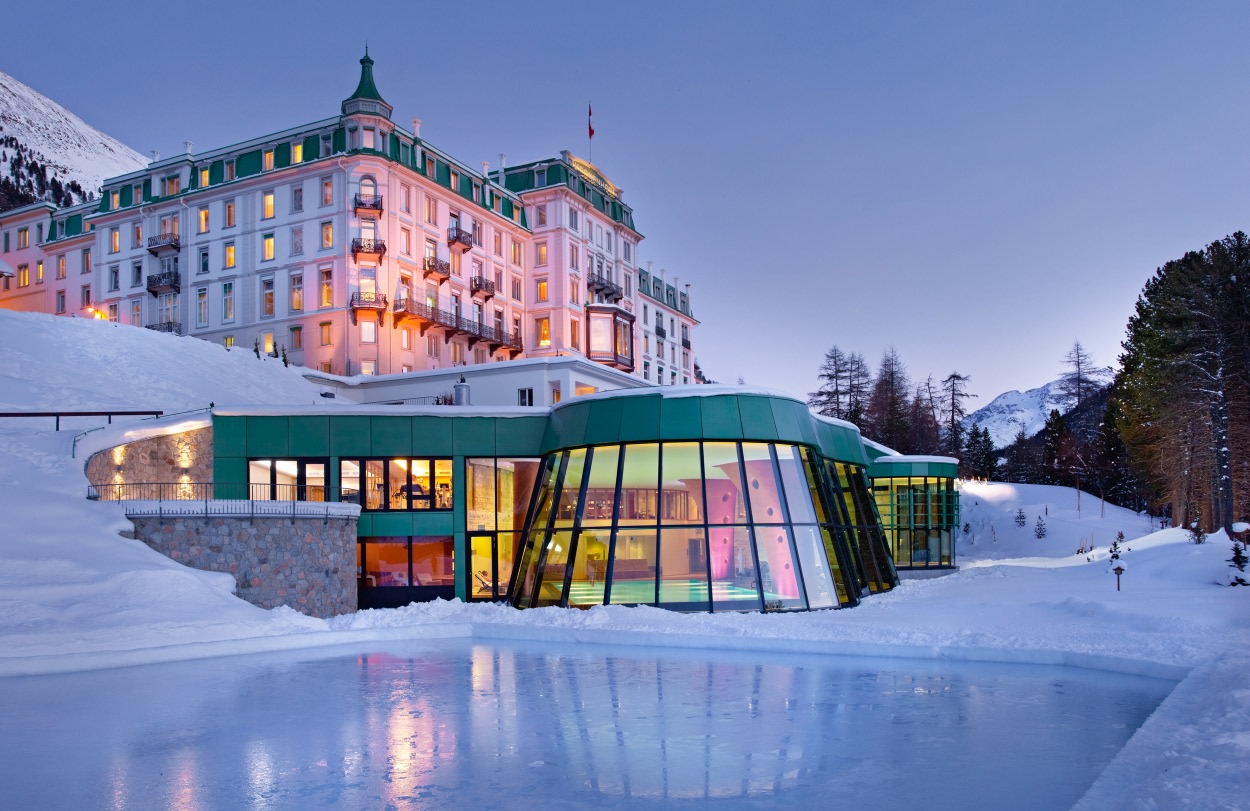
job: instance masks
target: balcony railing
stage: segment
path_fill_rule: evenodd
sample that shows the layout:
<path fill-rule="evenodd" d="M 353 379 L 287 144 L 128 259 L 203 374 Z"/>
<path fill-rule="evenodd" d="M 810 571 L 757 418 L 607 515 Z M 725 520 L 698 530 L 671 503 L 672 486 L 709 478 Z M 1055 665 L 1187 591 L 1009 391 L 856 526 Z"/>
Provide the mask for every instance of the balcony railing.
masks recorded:
<path fill-rule="evenodd" d="M 182 334 L 180 322 L 174 321 L 166 321 L 162 322 L 152 323 L 145 325 L 145 328 L 153 331 L 178 335 Z"/>
<path fill-rule="evenodd" d="M 421 336 L 425 334 L 428 329 L 438 327 L 443 328 L 448 339 L 457 335 L 469 336 L 469 348 L 481 341 L 487 342 L 492 353 L 505 346 L 514 357 L 524 349 L 520 335 L 503 331 L 498 329 L 432 306 L 425 302 L 416 300 L 410 297 L 404 297 L 396 300 L 392 311 L 396 324 L 410 317 L 418 322 Z"/>
<path fill-rule="evenodd" d="M 455 225 L 451 225 L 448 230 L 447 245 L 452 248 L 462 251 L 470 249 L 474 243 L 474 239 L 473 230 Z"/>
<path fill-rule="evenodd" d="M 687 337 L 683 337 L 681 340 L 681 344 L 684 349 L 691 349 L 691 340 Z"/>
<path fill-rule="evenodd" d="M 593 361 L 612 366 L 623 371 L 632 371 L 634 367 L 634 362 L 632 357 L 612 351 L 601 351 L 589 350 L 587 353 L 587 358 Z"/>
<path fill-rule="evenodd" d="M 477 296 L 485 300 L 491 299 L 496 293 L 496 281 L 480 276 L 470 278 L 470 290 L 472 295 Z"/>
<path fill-rule="evenodd" d="M 439 281 L 445 281 L 450 278 L 450 262 L 432 256 L 428 256 L 424 258 L 423 267 L 423 274 L 424 278 L 434 277 Z"/>
<path fill-rule="evenodd" d="M 156 274 L 148 275 L 146 283 L 146 289 L 154 296 L 167 291 L 180 292 L 180 276 L 179 272 L 170 270 Z"/>
<path fill-rule="evenodd" d="M 365 254 L 374 255 L 380 258 L 386 254 L 386 244 L 384 240 L 375 238 L 365 238 L 357 237 L 352 240 L 351 250 L 354 261 L 359 254 Z"/>
<path fill-rule="evenodd" d="M 354 197 L 354 210 L 358 213 L 362 211 L 377 213 L 383 212 L 383 197 L 380 195 L 368 195 L 356 194 Z"/>
<path fill-rule="evenodd" d="M 657 321 L 654 328 L 654 332 L 657 338 L 663 339 L 667 337 L 667 333 L 664 327 Z M 659 317 L 657 314 L 657 319 Z"/>
<path fill-rule="evenodd" d="M 164 252 L 179 252 L 181 248 L 179 233 L 161 233 L 148 238 L 147 245 L 147 250 L 154 255 L 159 255 Z"/>
<path fill-rule="evenodd" d="M 602 295 L 605 300 L 611 303 L 617 303 L 624 295 L 623 289 L 607 277 L 593 272 L 587 275 L 587 289 L 590 293 Z"/>
<path fill-rule="evenodd" d="M 351 295 L 349 307 L 354 310 L 371 310 L 385 312 L 388 306 L 388 297 L 384 294 L 373 292 L 356 292 Z"/>

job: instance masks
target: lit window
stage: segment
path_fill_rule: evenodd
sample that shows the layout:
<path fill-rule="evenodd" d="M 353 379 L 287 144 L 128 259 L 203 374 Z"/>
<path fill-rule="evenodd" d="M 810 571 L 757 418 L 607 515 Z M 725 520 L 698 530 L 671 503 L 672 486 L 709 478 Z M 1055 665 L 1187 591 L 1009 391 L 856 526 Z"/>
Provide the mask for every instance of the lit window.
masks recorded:
<path fill-rule="evenodd" d="M 120 192 L 115 190 L 111 192 L 110 197 L 111 201 L 110 210 L 116 210 L 120 208 Z"/>
<path fill-rule="evenodd" d="M 580 341 L 579 332 L 580 322 L 576 319 L 570 319 L 570 347 L 574 349 L 580 349 Z"/>
<path fill-rule="evenodd" d="M 273 333 L 270 331 L 264 331 L 262 334 L 262 341 L 261 339 L 262 350 L 267 354 L 274 354 L 275 352 Z"/>
<path fill-rule="evenodd" d="M 223 346 L 228 349 L 235 346 L 235 337 L 232 335 L 224 335 L 223 338 Z"/>
<path fill-rule="evenodd" d="M 511 240 L 511 260 L 513 264 L 520 265 L 521 263 L 521 243 L 516 240 Z"/>
<path fill-rule="evenodd" d="M 536 248 L 536 266 L 545 266 L 547 263 L 547 243 L 543 242 L 541 243 L 537 243 Z"/>
<path fill-rule="evenodd" d="M 320 338 L 320 342 L 322 346 L 328 346 L 332 345 L 332 322 L 321 322 L 319 326 Z"/>
<path fill-rule="evenodd" d="M 198 233 L 206 233 L 209 229 L 209 209 L 206 207 L 201 207 L 198 211 Z"/>
<path fill-rule="evenodd" d="M 207 167 L 199 168 L 199 186 L 202 188 L 209 186 L 210 182 L 209 177 L 209 170 Z"/>
<path fill-rule="evenodd" d="M 544 317 L 536 320 L 535 325 L 536 345 L 541 348 L 550 346 L 550 324 L 549 319 Z"/>
<path fill-rule="evenodd" d="M 271 148 L 263 151 L 263 171 L 271 171 L 274 167 L 274 152 Z"/>
<path fill-rule="evenodd" d="M 546 302 L 548 299 L 548 282 L 545 280 L 538 280 L 536 286 L 537 293 L 536 294 L 536 302 Z"/>
<path fill-rule="evenodd" d="M 290 310 L 293 312 L 299 312 L 303 310 L 303 277 L 302 273 L 296 273 L 291 275 L 290 280 Z"/>
<path fill-rule="evenodd" d="M 425 199 L 425 222 L 436 226 L 438 222 L 437 211 L 437 199 L 427 196 Z"/>
<path fill-rule="evenodd" d="M 292 144 L 291 150 L 292 156 L 292 163 L 295 164 L 303 163 L 303 145 L 301 141 L 296 143 Z"/>
<path fill-rule="evenodd" d="M 263 193 L 262 202 L 262 219 L 268 219 L 274 217 L 275 212 L 274 199 L 274 192 L 271 190 Z"/>
<path fill-rule="evenodd" d="M 233 200 L 229 200 L 224 203 L 223 219 L 224 219 L 224 227 L 233 227 L 235 224 L 235 204 Z"/>
<path fill-rule="evenodd" d="M 262 236 L 262 260 L 265 261 L 274 259 L 274 234 L 268 233 Z"/>
<path fill-rule="evenodd" d="M 332 222 L 323 222 L 321 225 L 321 245 L 322 249 L 328 249 L 333 247 L 333 226 Z"/>
<path fill-rule="evenodd" d="M 331 178 L 322 178 L 322 198 L 321 205 L 328 206 L 333 204 L 333 182 Z"/>
<path fill-rule="evenodd" d="M 261 280 L 261 316 L 268 317 L 274 315 L 274 291 L 275 285 L 273 277 L 267 278 Z"/>
<path fill-rule="evenodd" d="M 110 253 L 116 253 L 120 251 L 120 233 L 119 228 L 115 227 L 110 229 L 109 238 L 109 247 Z"/>
<path fill-rule="evenodd" d="M 333 306 L 333 270 L 330 268 L 322 268 L 320 271 L 320 299 L 322 307 L 329 307 Z"/>
<path fill-rule="evenodd" d="M 227 269 L 234 268 L 235 266 L 235 246 L 233 242 L 227 242 L 224 246 L 224 252 L 223 267 Z"/>

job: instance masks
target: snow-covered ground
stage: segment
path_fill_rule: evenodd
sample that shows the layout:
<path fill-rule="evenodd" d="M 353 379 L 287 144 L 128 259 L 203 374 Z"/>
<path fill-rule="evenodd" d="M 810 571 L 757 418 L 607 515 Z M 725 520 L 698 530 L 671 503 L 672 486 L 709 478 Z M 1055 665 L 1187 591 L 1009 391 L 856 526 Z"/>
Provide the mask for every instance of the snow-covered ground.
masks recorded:
<path fill-rule="evenodd" d="M 1250 805 L 1250 688 L 1245 685 L 1250 666 L 1250 589 L 1227 588 L 1229 541 L 1221 535 L 1195 546 L 1180 529 L 1149 533 L 1145 519 L 1082 494 L 1079 519 L 1073 490 L 990 483 L 964 486 L 963 515 L 972 532 L 958 543 L 962 571 L 932 580 L 910 581 L 851 610 L 792 615 L 682 615 L 649 608 L 603 607 L 584 612 L 554 609 L 516 611 L 503 606 L 440 602 L 316 621 L 286 609 L 263 611 L 232 596 L 230 577 L 190 570 L 117 533 L 127 524 L 118 506 L 85 501 L 84 455 L 73 456 L 76 427 L 55 433 L 51 421 L 0 418 L 0 675 L 43 673 L 362 641 L 467 634 L 487 638 L 747 650 L 815 652 L 1066 664 L 1184 679 L 1098 779 L 1078 808 L 1244 808 Z M 317 389 L 279 361 L 188 339 L 102 322 L 0 312 L 0 410 L 155 409 L 177 412 L 229 404 L 305 405 L 317 401 Z M 1121 591 L 1107 567 L 1106 550 L 1118 530 L 1127 537 Z M 79 442 L 104 447 L 150 422 L 120 422 Z M 1032 535 L 1039 511 L 1048 525 L 1045 539 Z M 1026 527 L 1017 528 L 1012 517 L 1020 507 L 1027 513 Z M 1075 554 L 1092 543 L 1098 552 Z"/>

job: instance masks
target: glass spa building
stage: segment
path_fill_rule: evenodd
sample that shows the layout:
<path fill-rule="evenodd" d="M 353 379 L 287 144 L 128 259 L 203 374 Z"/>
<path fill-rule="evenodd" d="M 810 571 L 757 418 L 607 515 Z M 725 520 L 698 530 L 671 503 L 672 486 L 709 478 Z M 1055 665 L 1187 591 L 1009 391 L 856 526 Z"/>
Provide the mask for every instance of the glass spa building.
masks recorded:
<path fill-rule="evenodd" d="M 883 455 L 874 459 L 868 468 L 875 504 L 897 568 L 901 570 L 955 568 L 954 536 L 959 527 L 958 460 L 950 457 L 926 456 L 895 456 Z"/>
<path fill-rule="evenodd" d="M 856 427 L 816 416 L 798 399 L 737 386 L 618 390 L 579 397 L 549 408 L 427 407 L 350 406 L 295 413 L 276 409 L 216 410 L 213 415 L 214 482 L 247 486 L 251 498 L 343 501 L 358 504 L 357 583 L 360 608 L 386 607 L 439 598 L 507 601 L 520 608 L 544 606 L 651 605 L 679 611 L 793 611 L 853 606 L 865 595 L 894 588 L 898 578 L 868 478 L 869 457 Z"/>

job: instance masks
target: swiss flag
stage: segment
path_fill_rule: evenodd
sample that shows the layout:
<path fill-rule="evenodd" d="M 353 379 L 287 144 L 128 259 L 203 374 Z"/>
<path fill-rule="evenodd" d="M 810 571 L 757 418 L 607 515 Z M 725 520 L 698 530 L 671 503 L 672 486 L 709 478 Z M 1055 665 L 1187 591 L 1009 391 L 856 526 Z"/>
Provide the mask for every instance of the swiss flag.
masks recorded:
<path fill-rule="evenodd" d="M 592 111 L 592 107 L 588 102 L 588 134 L 589 138 L 593 138 L 595 131 L 593 125 L 591 121 L 593 113 Z"/>

